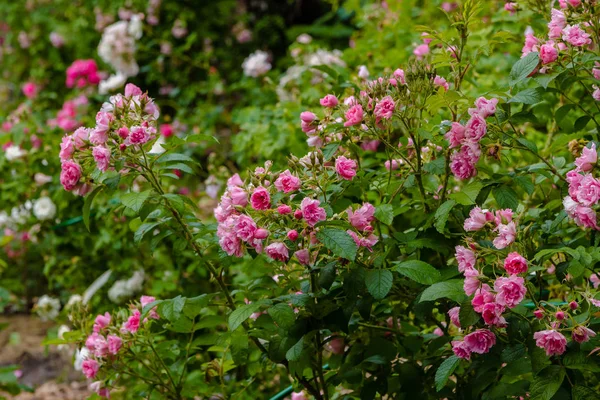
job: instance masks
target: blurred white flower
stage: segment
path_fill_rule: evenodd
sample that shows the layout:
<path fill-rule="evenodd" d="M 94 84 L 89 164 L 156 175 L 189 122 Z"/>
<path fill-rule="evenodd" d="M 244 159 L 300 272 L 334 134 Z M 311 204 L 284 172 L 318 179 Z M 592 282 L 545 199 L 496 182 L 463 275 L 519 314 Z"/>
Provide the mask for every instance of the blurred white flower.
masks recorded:
<path fill-rule="evenodd" d="M 49 197 L 41 197 L 35 201 L 33 208 L 33 213 L 36 218 L 41 221 L 53 219 L 56 214 L 56 206 Z"/>
<path fill-rule="evenodd" d="M 47 295 L 44 295 L 39 298 L 37 303 L 34 308 L 39 317 L 44 321 L 53 320 L 59 315 L 61 305 L 59 299 L 54 298 Z"/>
<path fill-rule="evenodd" d="M 259 50 L 247 56 L 242 65 L 245 75 L 248 76 L 255 77 L 255 78 L 265 74 L 271 69 L 271 65 L 269 61 L 269 54 L 263 51 Z"/>
<path fill-rule="evenodd" d="M 121 303 L 125 300 L 132 297 L 136 293 L 141 291 L 142 287 L 145 277 L 144 270 L 136 270 L 130 279 L 124 280 L 119 280 L 115 282 L 108 292 L 109 299 L 115 303 Z"/>
<path fill-rule="evenodd" d="M 12 146 L 8 146 L 5 150 L 5 156 L 8 161 L 13 161 L 21 158 L 25 156 L 27 153 L 26 151 L 15 145 L 10 145 Z"/>

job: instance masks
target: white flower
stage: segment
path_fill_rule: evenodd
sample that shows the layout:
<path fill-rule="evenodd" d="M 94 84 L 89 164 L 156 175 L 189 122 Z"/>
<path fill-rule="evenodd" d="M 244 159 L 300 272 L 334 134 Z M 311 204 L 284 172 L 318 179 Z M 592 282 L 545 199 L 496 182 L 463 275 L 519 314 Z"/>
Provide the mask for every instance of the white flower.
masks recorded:
<path fill-rule="evenodd" d="M 49 197 L 42 197 L 35 201 L 33 208 L 33 213 L 36 218 L 41 221 L 53 219 L 56 214 L 56 206 Z"/>
<path fill-rule="evenodd" d="M 36 173 L 34 176 L 34 180 L 37 185 L 43 185 L 52 181 L 52 177 L 44 174 L 42 173 Z"/>
<path fill-rule="evenodd" d="M 82 296 L 78 294 L 75 294 L 70 297 L 66 305 L 67 308 L 70 308 L 77 304 L 81 303 L 82 301 Z"/>
<path fill-rule="evenodd" d="M 10 214 L 11 223 L 19 225 L 25 224 L 29 218 L 31 214 L 27 209 L 26 205 L 22 205 L 18 207 L 13 207 L 11 210 L 11 216 Z"/>
<path fill-rule="evenodd" d="M 145 275 L 143 270 L 136 270 L 130 279 L 124 280 L 119 280 L 115 282 L 108 292 L 108 296 L 111 301 L 115 303 L 121 303 L 125 300 L 132 297 L 136 293 L 141 291 Z"/>
<path fill-rule="evenodd" d="M 120 73 L 111 75 L 108 79 L 104 80 L 99 83 L 99 94 L 106 94 L 122 87 L 126 84 L 127 76 Z"/>
<path fill-rule="evenodd" d="M 82 370 L 82 363 L 90 356 L 90 352 L 89 351 L 86 347 L 82 347 L 81 349 L 77 350 L 75 354 L 74 364 L 74 368 L 77 372 Z"/>
<path fill-rule="evenodd" d="M 5 150 L 5 156 L 8 161 L 14 161 L 23 157 L 27 154 L 27 152 L 19 147 L 20 146 L 10 145 L 12 146 L 8 146 Z"/>
<path fill-rule="evenodd" d="M 300 35 L 296 38 L 297 42 L 303 44 L 307 44 L 311 43 L 312 39 L 312 37 L 308 34 L 304 33 Z"/>
<path fill-rule="evenodd" d="M 59 299 L 53 298 L 47 295 L 44 295 L 39 298 L 35 308 L 36 313 L 38 314 L 43 321 L 54 320 L 59 314 L 61 305 Z"/>
<path fill-rule="evenodd" d="M 258 50 L 250 55 L 246 58 L 242 65 L 245 75 L 248 76 L 255 77 L 255 78 L 265 74 L 271 69 L 271 65 L 269 62 L 269 56 L 266 52 Z"/>
<path fill-rule="evenodd" d="M 119 21 L 107 27 L 104 31 L 100 42 L 98 46 L 98 54 L 105 62 L 109 64 L 119 73 L 128 77 L 135 76 L 139 71 L 139 67 L 135 59 L 136 43 L 136 38 L 130 32 L 130 24 L 126 21 Z M 142 22 L 134 22 L 132 29 L 133 33 L 138 34 L 137 24 Z"/>
<path fill-rule="evenodd" d="M 153 146 L 150 151 L 151 154 L 161 154 L 165 152 L 166 151 L 164 147 L 163 146 L 166 142 L 166 140 L 164 136 L 160 135 L 160 136 L 153 145 Z"/>
<path fill-rule="evenodd" d="M 142 37 L 143 33 L 142 24 L 142 20 L 143 14 L 134 14 L 131 18 L 129 22 L 128 28 L 128 32 L 132 37 L 136 39 L 140 39 Z"/>
<path fill-rule="evenodd" d="M 362 65 L 360 67 L 359 65 L 358 76 L 359 77 L 363 79 L 368 79 L 369 75 L 369 72 L 366 66 Z"/>

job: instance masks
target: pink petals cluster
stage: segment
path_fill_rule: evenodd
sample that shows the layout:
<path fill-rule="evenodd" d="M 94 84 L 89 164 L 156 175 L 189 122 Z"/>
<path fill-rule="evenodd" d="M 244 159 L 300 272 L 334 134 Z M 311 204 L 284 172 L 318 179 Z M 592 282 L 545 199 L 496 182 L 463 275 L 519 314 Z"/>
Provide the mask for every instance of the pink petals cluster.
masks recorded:
<path fill-rule="evenodd" d="M 103 366 L 110 372 L 111 364 L 119 359 L 123 353 L 122 349 L 127 346 L 131 338 L 129 335 L 134 335 L 139 331 L 141 314 L 140 310 L 136 307 L 132 311 L 130 316 L 119 326 L 119 322 L 107 312 L 96 317 L 93 326 L 93 332 L 86 338 L 85 345 L 90 355 L 82 362 L 82 371 L 86 378 L 91 379 L 96 379 Z M 109 397 L 109 390 L 99 381 L 92 383 L 96 392 L 103 397 Z M 142 308 L 156 300 L 152 296 L 142 296 L 141 303 Z M 148 312 L 148 318 L 153 319 L 159 319 L 159 316 L 155 308 Z M 144 319 L 144 324 L 149 319 Z"/>
<path fill-rule="evenodd" d="M 81 59 L 75 61 L 67 68 L 66 75 L 66 87 L 71 88 L 75 87 L 82 88 L 88 86 L 97 86 L 101 80 L 98 71 L 96 63 L 93 59 L 89 59 L 85 60 Z"/>
<path fill-rule="evenodd" d="M 89 191 L 89 185 L 80 182 L 83 175 L 95 167 L 103 172 L 108 171 L 118 158 L 126 156 L 128 152 L 137 152 L 139 148 L 157 137 L 156 121 L 159 115 L 158 109 L 151 98 L 135 85 L 127 84 L 124 95 L 120 94 L 111 97 L 109 102 L 104 103 L 101 109 L 96 116 L 96 126 L 92 128 L 78 128 L 73 134 L 64 136 L 60 146 L 61 173 L 60 180 L 65 190 L 71 191 L 77 189 L 82 196 Z"/>
<path fill-rule="evenodd" d="M 236 174 L 227 181 L 227 188 L 214 212 L 218 222 L 217 233 L 221 249 L 231 256 L 242 257 L 248 248 L 260 253 L 264 253 L 273 260 L 287 262 L 293 255 L 300 264 L 307 265 L 314 259 L 313 252 L 320 248 L 317 233 L 321 228 L 316 225 L 329 218 L 322 200 L 320 185 L 327 186 L 326 180 L 341 182 L 353 179 L 357 171 L 357 162 L 344 156 L 337 157 L 334 164 L 322 162 L 322 156 L 311 155 L 311 162 L 303 162 L 304 157 L 292 168 L 279 173 L 271 171 L 272 162 L 267 162 L 264 167 L 258 167 L 246 183 Z M 358 247 L 371 248 L 377 241 L 377 237 L 372 234 L 375 208 L 370 203 L 365 203 L 356 210 L 348 209 L 348 220 L 355 230 L 350 229 L 347 233 L 352 236 Z M 327 174 L 327 169 L 333 169 L 335 174 Z"/>
<path fill-rule="evenodd" d="M 488 210 L 483 210 L 479 207 L 474 207 L 470 212 L 469 216 L 464 223 L 464 229 L 468 232 L 478 231 L 487 226 L 491 227 L 494 226 L 492 232 L 497 232 L 497 236 L 493 240 L 494 247 L 500 250 L 505 248 L 514 242 L 516 238 L 516 224 L 512 218 L 513 214 L 512 210 L 508 209 L 498 210 L 494 213 Z"/>
<path fill-rule="evenodd" d="M 466 335 L 462 341 L 452 341 L 451 343 L 453 352 L 457 357 L 470 360 L 472 353 L 483 354 L 488 353 L 491 348 L 496 344 L 496 337 L 493 332 L 487 329 L 479 329 L 467 335 Z"/>
<path fill-rule="evenodd" d="M 450 166 L 453 174 L 457 179 L 464 180 L 472 177 L 477 174 L 476 165 L 481 155 L 481 150 L 479 143 L 487 132 L 487 126 L 485 118 L 495 114 L 498 101 L 497 99 L 487 99 L 480 97 L 475 102 L 475 108 L 469 109 L 470 118 L 464 126 L 457 122 L 453 122 L 451 128 L 445 135 L 445 137 L 449 143 L 450 148 L 457 148 L 451 156 L 451 162 Z"/>
<path fill-rule="evenodd" d="M 580 156 L 575 161 L 575 168 L 567 173 L 566 178 L 568 185 L 568 195 L 564 197 L 563 202 L 564 209 L 569 217 L 574 220 L 576 224 L 585 228 L 600 229 L 597 223 L 596 207 L 600 199 L 600 180 L 593 175 L 598 159 L 595 142 L 588 147 L 584 147 Z"/>

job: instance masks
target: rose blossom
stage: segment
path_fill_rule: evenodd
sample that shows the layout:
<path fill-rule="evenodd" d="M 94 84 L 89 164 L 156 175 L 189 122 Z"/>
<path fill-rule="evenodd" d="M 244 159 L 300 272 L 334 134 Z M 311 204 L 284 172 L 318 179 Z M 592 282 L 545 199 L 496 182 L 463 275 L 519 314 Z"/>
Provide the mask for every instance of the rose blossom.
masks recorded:
<path fill-rule="evenodd" d="M 121 330 L 123 333 L 123 331 L 133 333 L 137 332 L 139 328 L 141 315 L 139 310 L 136 309 L 124 324 Z"/>
<path fill-rule="evenodd" d="M 474 207 L 469 214 L 469 218 L 465 219 L 464 226 L 465 231 L 477 231 L 483 228 L 493 217 L 489 211 L 483 210 L 479 207 Z"/>
<path fill-rule="evenodd" d="M 575 327 L 572 332 L 572 336 L 573 340 L 579 343 L 583 343 L 589 341 L 590 337 L 592 337 L 596 336 L 596 333 L 592 330 L 586 327 L 580 325 L 580 326 Z"/>
<path fill-rule="evenodd" d="M 256 210 L 264 210 L 269 209 L 271 205 L 270 202 L 270 197 L 269 193 L 267 189 L 259 185 L 254 191 L 251 196 L 250 200 L 252 208 Z"/>
<path fill-rule="evenodd" d="M 598 160 L 597 155 L 596 145 L 592 142 L 590 147 L 584 147 L 580 156 L 575 161 L 575 165 L 577 166 L 577 170 L 588 172 L 594 167 Z"/>
<path fill-rule="evenodd" d="M 272 259 L 285 262 L 289 259 L 289 253 L 287 248 L 284 243 L 280 242 L 274 242 L 265 248 L 266 254 Z"/>
<path fill-rule="evenodd" d="M 73 141 L 71 136 L 69 135 L 65 135 L 62 139 L 60 146 L 61 149 L 59 155 L 61 162 L 67 161 L 67 160 L 71 159 L 75 149 Z"/>
<path fill-rule="evenodd" d="M 277 207 L 277 210 L 280 215 L 286 215 L 291 213 L 292 209 L 289 205 L 282 204 Z"/>
<path fill-rule="evenodd" d="M 229 196 L 233 205 L 244 207 L 248 204 L 248 196 L 246 191 L 240 187 L 236 186 L 233 186 L 228 189 Z"/>
<path fill-rule="evenodd" d="M 356 175 L 357 163 L 355 160 L 349 159 L 343 156 L 339 156 L 341 157 L 336 158 L 335 163 L 336 172 L 337 172 L 339 176 L 346 180 L 352 180 L 355 175 Z"/>
<path fill-rule="evenodd" d="M 143 127 L 139 126 L 131 126 L 130 133 L 128 137 L 128 143 L 135 145 L 141 145 L 148 142 L 150 139 L 150 134 L 149 130 Z"/>
<path fill-rule="evenodd" d="M 451 148 L 459 147 L 465 139 L 465 127 L 461 125 L 461 124 L 457 122 L 453 122 L 451 128 L 445 135 L 446 140 L 448 141 Z"/>
<path fill-rule="evenodd" d="M 331 94 L 327 94 L 324 98 L 320 99 L 320 104 L 324 107 L 332 108 L 337 106 L 339 102 L 336 96 Z"/>
<path fill-rule="evenodd" d="M 110 156 L 111 154 L 109 149 L 105 147 L 101 146 L 95 146 L 92 150 L 92 154 L 96 163 L 97 167 L 100 171 L 104 172 L 108 169 L 110 160 Z"/>
<path fill-rule="evenodd" d="M 475 253 L 471 250 L 463 246 L 455 246 L 455 256 L 457 260 L 458 264 L 458 269 L 461 273 L 469 269 L 473 269 L 476 263 L 476 258 Z"/>
<path fill-rule="evenodd" d="M 477 112 L 481 117 L 486 118 L 490 116 L 495 114 L 496 110 L 496 107 L 498 103 L 498 98 L 493 98 L 489 100 L 483 97 L 479 97 L 475 102 L 475 105 L 477 109 Z"/>
<path fill-rule="evenodd" d="M 257 226 L 254 220 L 248 215 L 242 214 L 237 219 L 235 223 L 235 229 L 237 237 L 247 242 L 254 238 L 255 233 L 257 229 Z"/>
<path fill-rule="evenodd" d="M 582 205 L 587 207 L 595 205 L 600 199 L 600 181 L 592 176 L 591 174 L 585 174 L 581 180 L 577 192 L 576 197 L 579 202 Z"/>
<path fill-rule="evenodd" d="M 519 304 L 524 298 L 526 291 L 523 278 L 513 275 L 509 277 L 498 277 L 494 284 L 494 288 L 497 293 L 496 300 L 498 303 L 509 308 L 513 308 Z"/>
<path fill-rule="evenodd" d="M 567 42 L 574 46 L 580 47 L 582 46 L 591 44 L 592 42 L 589 34 L 584 31 L 577 25 L 567 25 L 562 31 L 562 39 Z"/>
<path fill-rule="evenodd" d="M 305 265 L 309 265 L 310 261 L 310 254 L 308 249 L 303 249 L 296 251 L 294 254 L 300 263 L 300 264 Z"/>
<path fill-rule="evenodd" d="M 481 313 L 485 323 L 491 326 L 504 327 L 508 324 L 503 316 L 502 318 L 502 314 L 505 310 L 504 306 L 494 302 L 490 302 L 483 305 Z"/>
<path fill-rule="evenodd" d="M 540 47 L 540 52 L 539 54 L 542 61 L 542 64 L 548 64 L 553 62 L 557 60 L 558 58 L 558 51 L 551 40 Z"/>
<path fill-rule="evenodd" d="M 465 180 L 471 178 L 477 174 L 473 160 L 464 152 L 460 151 L 452 154 L 451 159 L 451 170 L 453 174 L 457 179 L 461 180 Z"/>
<path fill-rule="evenodd" d="M 460 328 L 461 327 L 460 324 L 459 316 L 460 312 L 460 307 L 456 306 L 458 307 L 454 307 L 448 311 L 448 313 L 451 323 L 453 323 L 456 327 Z"/>
<path fill-rule="evenodd" d="M 346 121 L 344 124 L 345 127 L 353 126 L 361 123 L 363 119 L 363 109 L 361 105 L 357 104 L 354 104 L 345 114 Z"/>
<path fill-rule="evenodd" d="M 487 125 L 485 121 L 484 117 L 476 113 L 474 113 L 466 124 L 465 127 L 465 137 L 475 142 L 479 142 L 483 136 L 485 136 L 487 129 Z"/>
<path fill-rule="evenodd" d="M 511 275 L 517 275 L 526 272 L 528 267 L 528 263 L 526 259 L 516 252 L 509 253 L 504 262 L 504 267 L 507 272 Z"/>
<path fill-rule="evenodd" d="M 566 349 L 567 342 L 565 337 L 560 333 L 554 330 L 545 330 L 543 331 L 535 332 L 533 336 L 536 341 L 536 345 L 541 348 L 545 349 L 547 356 L 556 355 L 560 355 L 564 353 Z"/>
<path fill-rule="evenodd" d="M 347 212 L 349 221 L 352 225 L 359 230 L 364 230 L 369 227 L 374 218 L 375 207 L 369 203 L 364 203 L 360 208 L 353 212 L 352 208 L 348 208 Z"/>
<path fill-rule="evenodd" d="M 314 226 L 317 222 L 322 221 L 326 219 L 326 213 L 324 208 L 319 207 L 320 201 L 315 199 L 311 199 L 307 197 L 302 200 L 300 207 L 301 215 L 306 221 L 309 226 Z"/>
<path fill-rule="evenodd" d="M 72 161 L 66 161 L 61 164 L 60 181 L 63 186 L 65 190 L 70 191 L 76 188 L 82 175 L 81 168 L 78 164 Z"/>
<path fill-rule="evenodd" d="M 474 332 L 466 336 L 465 336 L 464 340 L 468 347 L 470 351 L 475 353 L 482 354 L 488 353 L 490 349 L 496 342 L 496 338 L 494 334 L 490 331 L 486 329 L 479 329 Z"/>
<path fill-rule="evenodd" d="M 476 290 L 473 298 L 471 302 L 474 310 L 479 313 L 482 313 L 486 304 L 495 302 L 495 297 L 491 290 L 490 286 L 488 284 L 484 284 Z"/>
<path fill-rule="evenodd" d="M 285 170 L 285 171 L 281 173 L 274 183 L 275 187 L 280 191 L 285 193 L 289 193 L 295 191 L 299 189 L 301 185 L 300 179 L 297 177 L 291 174 L 289 170 Z"/>
<path fill-rule="evenodd" d="M 505 248 L 514 242 L 516 237 L 516 226 L 514 222 L 511 222 L 507 224 L 502 224 L 498 225 L 498 229 L 499 235 L 493 240 L 493 244 L 496 248 L 500 250 Z"/>
<path fill-rule="evenodd" d="M 471 355 L 471 351 L 469 345 L 464 341 L 452 341 L 451 343 L 454 354 L 458 357 L 466 360 L 470 360 Z"/>
<path fill-rule="evenodd" d="M 95 332 L 99 332 L 110 324 L 111 318 L 110 314 L 107 312 L 103 315 L 98 315 L 95 320 L 95 322 L 93 326 L 93 331 Z"/>
<path fill-rule="evenodd" d="M 479 272 L 474 269 L 469 269 L 464 271 L 465 278 L 464 282 L 463 287 L 464 292 L 469 296 L 476 292 L 480 285 L 479 276 Z"/>
<path fill-rule="evenodd" d="M 377 120 L 384 119 L 390 119 L 393 115 L 394 110 L 395 108 L 395 104 L 391 96 L 386 96 L 377 103 L 374 109 L 374 114 Z"/>
<path fill-rule="evenodd" d="M 97 361 L 93 359 L 87 359 L 83 361 L 82 366 L 82 370 L 84 374 L 87 378 L 94 378 L 97 374 L 99 369 L 99 365 Z"/>

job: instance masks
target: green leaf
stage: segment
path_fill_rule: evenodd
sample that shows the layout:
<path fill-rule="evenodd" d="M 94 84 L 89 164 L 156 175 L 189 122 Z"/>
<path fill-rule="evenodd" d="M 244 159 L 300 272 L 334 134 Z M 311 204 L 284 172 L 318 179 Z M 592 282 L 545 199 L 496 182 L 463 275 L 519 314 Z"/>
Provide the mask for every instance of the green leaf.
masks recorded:
<path fill-rule="evenodd" d="M 515 191 L 511 187 L 507 186 L 499 186 L 501 187 L 494 188 L 492 192 L 494 197 L 496 200 L 500 208 L 509 208 L 516 212 L 519 201 L 518 197 Z"/>
<path fill-rule="evenodd" d="M 267 311 L 268 313 L 276 324 L 281 328 L 287 330 L 291 328 L 294 324 L 295 320 L 295 315 L 293 311 L 288 304 L 280 303 L 270 307 Z"/>
<path fill-rule="evenodd" d="M 233 360 L 236 365 L 242 365 L 247 362 L 247 359 L 249 354 L 249 350 L 248 335 L 244 332 L 237 331 L 232 333 L 231 338 L 230 336 L 231 353 Z"/>
<path fill-rule="evenodd" d="M 509 75 L 510 85 L 513 86 L 518 83 L 527 78 L 536 68 L 539 62 L 539 56 L 537 52 L 532 52 L 527 55 L 516 62 L 513 66 Z"/>
<path fill-rule="evenodd" d="M 524 344 L 519 343 L 512 345 L 505 348 L 502 353 L 502 361 L 507 363 L 512 362 L 527 356 L 527 348 Z"/>
<path fill-rule="evenodd" d="M 252 314 L 260 309 L 261 305 L 260 303 L 252 303 L 250 304 L 244 305 L 238 308 L 232 312 L 229 316 L 228 320 L 229 330 L 234 331 L 252 315 Z"/>
<path fill-rule="evenodd" d="M 531 179 L 531 175 L 529 176 L 518 176 L 514 178 L 514 181 L 520 186 L 530 195 L 534 192 L 535 188 L 535 185 Z"/>
<path fill-rule="evenodd" d="M 449 378 L 452 374 L 458 365 L 461 360 L 456 355 L 452 355 L 443 361 L 436 371 L 435 377 L 436 391 L 439 392 L 446 384 Z"/>
<path fill-rule="evenodd" d="M 517 138 L 517 142 L 518 142 L 525 147 L 535 154 L 537 154 L 538 150 L 537 145 L 533 142 L 530 141 L 524 138 Z"/>
<path fill-rule="evenodd" d="M 430 285 L 436 283 L 441 279 L 441 275 L 439 271 L 429 264 L 419 260 L 408 260 L 397 264 L 393 269 L 395 271 L 418 283 L 425 285 Z"/>
<path fill-rule="evenodd" d="M 338 149 L 339 147 L 339 143 L 330 143 L 322 148 L 323 156 L 325 161 L 327 161 L 331 159 Z"/>
<path fill-rule="evenodd" d="M 190 174 L 194 174 L 194 171 L 187 164 L 179 163 L 175 163 L 173 164 L 169 164 L 163 165 L 158 169 L 163 170 L 179 170 L 186 173 Z"/>
<path fill-rule="evenodd" d="M 389 204 L 383 204 L 378 206 L 377 205 L 374 215 L 378 220 L 387 225 L 391 225 L 393 221 L 394 216 L 393 211 L 393 206 Z"/>
<path fill-rule="evenodd" d="M 178 296 L 174 298 L 162 301 L 158 307 L 158 312 L 161 317 L 166 319 L 169 321 L 176 321 L 181 315 L 186 299 L 181 296 Z"/>
<path fill-rule="evenodd" d="M 195 160 L 188 156 L 183 154 L 177 153 L 166 153 L 157 158 L 156 163 L 164 163 L 174 161 L 188 162 L 196 164 Z"/>
<path fill-rule="evenodd" d="M 154 228 L 162 223 L 162 221 L 157 221 L 159 222 L 144 223 L 141 225 L 139 227 L 136 231 L 134 235 L 134 243 L 139 243 L 146 234 Z"/>
<path fill-rule="evenodd" d="M 518 93 L 511 98 L 507 103 L 520 103 L 529 105 L 533 105 L 538 103 L 542 101 L 542 96 L 544 92 L 543 89 L 538 87 L 539 88 L 534 88 L 526 89 Z"/>
<path fill-rule="evenodd" d="M 420 302 L 429 301 L 434 301 L 441 298 L 447 298 L 455 301 L 458 303 L 462 303 L 466 298 L 463 288 L 463 280 L 459 279 L 450 280 L 436 283 L 424 290 L 421 295 Z"/>
<path fill-rule="evenodd" d="M 343 258 L 353 261 L 356 257 L 357 247 L 352 237 L 345 231 L 332 228 L 325 228 L 317 233 L 317 239 L 336 255 Z"/>
<path fill-rule="evenodd" d="M 574 129 L 575 131 L 579 131 L 584 130 L 587 125 L 591 119 L 591 117 L 587 115 L 585 115 L 580 117 L 575 121 L 574 125 Z"/>
<path fill-rule="evenodd" d="M 90 229 L 90 212 L 92 203 L 95 197 L 103 190 L 103 186 L 97 186 L 93 191 L 86 196 L 83 208 L 83 221 L 89 232 Z"/>
<path fill-rule="evenodd" d="M 393 283 L 393 274 L 389 270 L 379 269 L 375 269 L 366 271 L 365 279 L 365 283 L 369 292 L 375 299 L 379 300 L 384 298 L 388 293 L 392 287 Z"/>
<path fill-rule="evenodd" d="M 143 192 L 132 192 L 125 194 L 121 196 L 121 201 L 123 205 L 129 208 L 135 212 L 138 213 L 142 207 L 144 203 L 148 198 L 152 192 L 151 189 Z"/>
<path fill-rule="evenodd" d="M 302 352 L 304 348 L 304 336 L 286 352 L 286 359 L 289 361 L 296 361 L 300 359 Z"/>
<path fill-rule="evenodd" d="M 459 321 L 462 327 L 471 326 L 475 325 L 480 319 L 480 315 L 476 312 L 474 310 L 470 300 L 467 300 L 462 303 L 460 307 L 459 316 Z"/>
<path fill-rule="evenodd" d="M 574 385 L 572 389 L 572 400 L 596 400 L 600 399 L 600 395 L 593 389 L 584 386 L 578 385 Z"/>
<path fill-rule="evenodd" d="M 456 201 L 452 199 L 446 201 L 436 210 L 435 217 L 435 227 L 438 232 L 444 234 L 445 226 L 449 216 L 449 214 L 452 209 L 456 204 Z"/>
<path fill-rule="evenodd" d="M 531 400 L 550 400 L 559 389 L 565 376 L 565 370 L 563 367 L 556 365 L 551 365 L 542 370 L 534 379 L 530 388 L 530 396 Z"/>
<path fill-rule="evenodd" d="M 462 205 L 470 205 L 475 204 L 477 196 L 483 187 L 483 183 L 477 181 L 472 183 L 471 183 L 460 190 L 459 192 L 451 194 L 449 197 L 457 202 Z"/>
<path fill-rule="evenodd" d="M 436 175 L 440 175 L 444 174 L 445 170 L 445 165 L 446 161 L 445 157 L 440 157 L 427 163 L 423 166 L 423 170 L 429 173 Z"/>
<path fill-rule="evenodd" d="M 582 275 L 585 271 L 585 267 L 580 261 L 573 259 L 575 260 L 571 260 L 567 269 L 570 275 L 574 278 L 576 278 Z"/>

